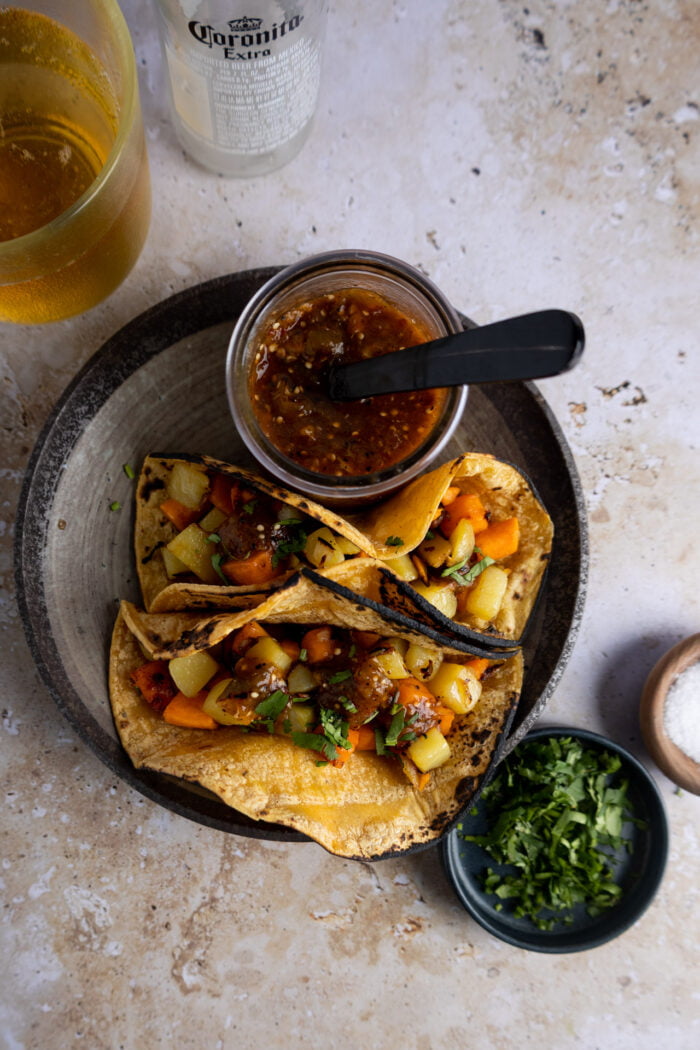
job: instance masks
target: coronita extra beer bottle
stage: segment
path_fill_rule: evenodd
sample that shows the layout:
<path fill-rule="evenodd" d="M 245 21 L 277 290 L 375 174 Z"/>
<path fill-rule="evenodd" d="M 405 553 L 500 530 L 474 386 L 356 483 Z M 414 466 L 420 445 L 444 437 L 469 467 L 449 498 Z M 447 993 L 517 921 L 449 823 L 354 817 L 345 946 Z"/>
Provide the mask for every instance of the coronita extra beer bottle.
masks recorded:
<path fill-rule="evenodd" d="M 184 149 L 200 164 L 222 175 L 247 177 L 260 175 L 283 166 L 297 154 L 308 135 L 318 99 L 321 68 L 321 52 L 328 0 L 175 0 L 154 0 L 158 13 L 175 131 Z"/>

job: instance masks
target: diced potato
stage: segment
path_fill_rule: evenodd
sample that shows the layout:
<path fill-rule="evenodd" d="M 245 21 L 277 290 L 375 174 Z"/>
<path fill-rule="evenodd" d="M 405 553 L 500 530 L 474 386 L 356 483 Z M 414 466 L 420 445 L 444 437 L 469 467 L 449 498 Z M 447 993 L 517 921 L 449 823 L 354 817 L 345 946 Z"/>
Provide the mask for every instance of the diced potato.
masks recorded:
<path fill-rule="evenodd" d="M 399 578 L 407 582 L 409 582 L 417 578 L 418 574 L 414 564 L 409 554 L 404 554 L 396 558 L 384 559 L 384 564 Z"/>
<path fill-rule="evenodd" d="M 421 772 L 427 772 L 442 765 L 449 759 L 451 751 L 448 742 L 438 728 L 432 728 L 424 735 L 419 737 L 408 746 L 408 755 Z"/>
<path fill-rule="evenodd" d="M 291 704 L 286 714 L 286 718 L 288 719 L 290 732 L 312 732 L 315 727 L 316 716 L 315 705 L 310 703 L 297 701 Z"/>
<path fill-rule="evenodd" d="M 199 526 L 207 533 L 215 532 L 226 518 L 227 516 L 224 511 L 216 507 L 212 507 L 210 511 L 198 522 Z"/>
<path fill-rule="evenodd" d="M 353 556 L 359 553 L 360 548 L 350 540 L 342 535 L 338 535 L 335 539 L 338 547 L 346 556 Z"/>
<path fill-rule="evenodd" d="M 293 521 L 297 521 L 301 520 L 301 515 L 298 509 L 288 504 L 281 504 L 277 513 L 277 519 L 281 522 L 289 520 Z"/>
<path fill-rule="evenodd" d="M 373 654 L 373 659 L 381 668 L 387 676 L 392 679 L 400 679 L 408 677 L 408 672 L 401 654 L 399 650 L 393 646 L 389 646 L 378 651 Z"/>
<path fill-rule="evenodd" d="M 442 654 L 436 651 L 415 643 L 411 643 L 406 650 L 404 661 L 409 674 L 422 681 L 426 681 L 434 675 L 439 667 L 442 660 Z"/>
<path fill-rule="evenodd" d="M 207 534 L 194 522 L 181 532 L 165 547 L 173 554 L 205 583 L 216 583 L 219 579 L 212 561 L 212 555 L 215 549 L 208 540 Z"/>
<path fill-rule="evenodd" d="M 454 565 L 467 560 L 471 557 L 475 544 L 475 535 L 473 526 L 471 522 L 465 518 L 461 518 L 449 538 L 451 550 L 447 560 L 447 565 Z"/>
<path fill-rule="evenodd" d="M 309 562 L 316 567 L 324 569 L 342 563 L 345 559 L 345 555 L 338 544 L 338 537 L 333 534 L 330 529 L 324 526 L 314 531 L 308 536 L 304 551 Z"/>
<path fill-rule="evenodd" d="M 464 714 L 473 708 L 480 698 L 482 689 L 481 683 L 472 670 L 461 664 L 444 659 L 436 674 L 430 679 L 428 684 L 431 691 L 439 702 L 458 714 Z"/>
<path fill-rule="evenodd" d="M 479 575 L 466 597 L 464 607 L 469 614 L 485 621 L 492 621 L 498 614 L 506 591 L 508 579 L 508 573 L 497 565 L 490 565 Z"/>
<path fill-rule="evenodd" d="M 169 662 L 169 672 L 178 690 L 188 697 L 194 697 L 203 689 L 219 668 L 217 661 L 205 649 L 185 656 L 172 658 Z"/>
<path fill-rule="evenodd" d="M 454 618 L 457 608 L 457 599 L 455 594 L 449 586 L 436 584 L 425 584 L 421 582 L 417 582 L 413 584 L 414 590 L 421 595 L 441 612 L 450 619 Z"/>
<path fill-rule="evenodd" d="M 445 565 L 451 555 L 452 547 L 451 542 L 440 534 L 436 533 L 432 538 L 424 540 L 418 547 L 418 553 L 427 564 L 433 568 L 439 568 Z"/>
<path fill-rule="evenodd" d="M 291 670 L 287 680 L 288 688 L 291 694 L 302 694 L 307 693 L 315 688 L 317 684 L 316 679 L 311 669 L 305 663 L 297 663 Z"/>
<path fill-rule="evenodd" d="M 163 561 L 167 575 L 171 578 L 183 573 L 190 571 L 187 565 L 178 558 L 166 547 L 162 549 L 162 555 Z"/>
<path fill-rule="evenodd" d="M 216 721 L 223 725 L 249 725 L 255 718 L 255 712 L 253 707 L 240 698 L 230 695 L 233 679 L 227 678 L 219 681 L 210 690 L 201 709 Z"/>
<path fill-rule="evenodd" d="M 176 500 L 191 509 L 196 509 L 201 505 L 209 488 L 209 480 L 204 470 L 192 464 L 177 461 L 173 467 L 168 480 L 167 486 L 168 496 Z"/>
<path fill-rule="evenodd" d="M 262 637 L 249 648 L 246 653 L 246 658 L 275 666 L 285 676 L 293 663 L 292 658 L 273 637 L 268 635 Z"/>

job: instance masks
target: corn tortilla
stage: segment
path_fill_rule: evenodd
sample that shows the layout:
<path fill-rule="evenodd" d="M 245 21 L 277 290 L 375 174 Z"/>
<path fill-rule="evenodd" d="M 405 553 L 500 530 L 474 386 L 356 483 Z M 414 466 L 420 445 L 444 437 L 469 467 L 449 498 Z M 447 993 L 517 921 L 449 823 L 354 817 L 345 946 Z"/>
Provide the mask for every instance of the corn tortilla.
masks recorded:
<path fill-rule="evenodd" d="M 109 677 L 112 710 L 119 737 L 134 766 L 177 777 L 200 785 L 246 816 L 296 829 L 335 855 L 358 859 L 378 859 L 435 842 L 476 794 L 496 759 L 516 707 L 522 681 L 523 665 L 520 652 L 507 660 L 497 660 L 484 678 L 482 696 L 473 711 L 457 718 L 449 738 L 451 754 L 447 763 L 432 772 L 428 786 L 421 792 L 408 781 L 398 762 L 369 752 L 355 752 L 341 769 L 316 763 L 319 755 L 296 746 L 287 737 L 223 727 L 213 731 L 184 729 L 170 725 L 149 708 L 128 676 L 144 659 L 143 645 L 154 656 L 185 653 L 209 646 L 252 619 L 268 622 L 261 608 L 206 616 L 201 612 L 149 614 L 123 601 L 114 629 L 111 646 Z M 323 597 L 323 587 L 306 580 L 304 603 L 294 606 L 295 587 L 280 592 L 269 622 L 328 622 L 327 611 L 345 625 L 374 631 L 378 623 L 363 606 L 344 609 L 340 596 Z M 396 636 L 397 632 L 385 623 L 381 634 Z M 313 593 L 318 598 L 315 608 L 308 608 Z"/>
<path fill-rule="evenodd" d="M 174 528 L 160 510 L 169 472 L 179 459 L 219 473 L 299 510 L 354 543 L 364 555 L 318 572 L 365 600 L 383 607 L 387 615 L 397 614 L 421 628 L 446 637 L 469 653 L 501 648 L 520 642 L 537 600 L 552 551 L 553 524 L 527 477 L 512 465 L 483 453 L 466 453 L 420 477 L 384 503 L 345 517 L 256 475 L 207 456 L 149 456 L 144 463 L 138 483 L 135 534 L 135 553 L 144 606 L 154 612 L 201 608 L 236 609 L 254 608 L 290 579 L 291 572 L 265 586 L 251 587 L 170 581 L 158 552 L 174 536 Z M 386 561 L 411 552 L 421 543 L 440 509 L 442 497 L 451 486 L 483 497 L 496 519 L 517 516 L 520 524 L 520 549 L 501 563 L 508 573 L 507 590 L 498 615 L 491 625 L 472 618 L 460 622 L 448 618 L 387 567 Z"/>

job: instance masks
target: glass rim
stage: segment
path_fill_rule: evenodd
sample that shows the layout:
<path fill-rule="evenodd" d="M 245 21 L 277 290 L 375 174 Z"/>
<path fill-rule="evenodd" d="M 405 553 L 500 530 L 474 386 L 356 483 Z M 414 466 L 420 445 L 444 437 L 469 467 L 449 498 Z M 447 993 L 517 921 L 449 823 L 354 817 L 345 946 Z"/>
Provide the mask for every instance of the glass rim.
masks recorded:
<path fill-rule="evenodd" d="M 124 74 L 124 104 L 120 107 L 116 136 L 103 166 L 93 181 L 81 195 L 58 216 L 34 230 L 15 238 L 0 242 L 0 256 L 5 263 L 14 254 L 20 255 L 58 234 L 80 214 L 101 191 L 115 169 L 125 141 L 132 128 L 138 100 L 137 69 L 132 39 L 124 15 L 116 0 L 97 0 L 111 24 L 122 62 Z M 58 22 L 68 28 L 64 22 Z"/>

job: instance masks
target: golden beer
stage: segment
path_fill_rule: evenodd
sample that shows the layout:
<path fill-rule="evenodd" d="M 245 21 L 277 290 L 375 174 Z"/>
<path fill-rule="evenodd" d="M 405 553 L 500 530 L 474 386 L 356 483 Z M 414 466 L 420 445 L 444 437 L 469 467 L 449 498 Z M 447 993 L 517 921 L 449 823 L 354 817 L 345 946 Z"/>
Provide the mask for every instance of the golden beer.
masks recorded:
<path fill-rule="evenodd" d="M 86 43 L 66 27 L 38 12 L 4 7 L 0 11 L 0 320 L 28 323 L 56 320 L 84 311 L 111 294 L 131 269 L 143 246 L 150 219 L 150 184 L 131 45 L 126 27 L 121 25 L 121 38 L 111 44 L 115 62 L 124 58 L 118 45 L 130 60 L 115 77 Z"/>

